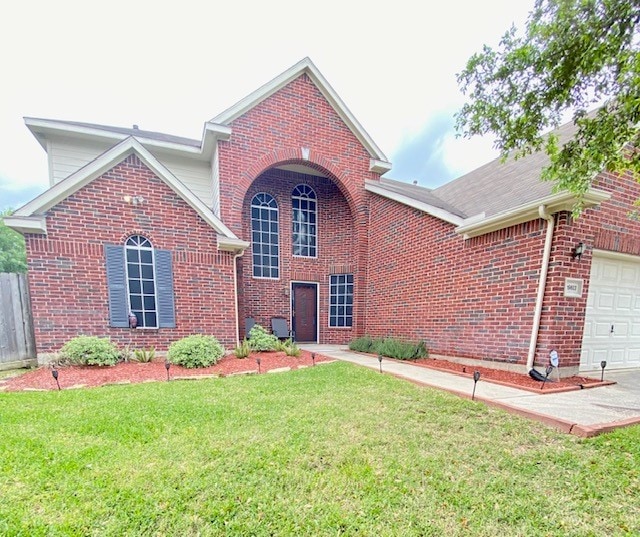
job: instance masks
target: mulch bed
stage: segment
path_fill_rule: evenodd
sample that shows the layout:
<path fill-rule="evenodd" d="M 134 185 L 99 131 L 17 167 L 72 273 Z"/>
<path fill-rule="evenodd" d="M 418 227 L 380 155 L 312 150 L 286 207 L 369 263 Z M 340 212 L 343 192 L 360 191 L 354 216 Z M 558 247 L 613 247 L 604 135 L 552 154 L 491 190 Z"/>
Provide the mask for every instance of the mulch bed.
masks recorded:
<path fill-rule="evenodd" d="M 58 368 L 58 379 L 61 389 L 102 386 L 109 384 L 125 384 L 167 380 L 167 372 L 164 359 L 147 363 L 126 362 L 111 366 L 70 366 Z M 223 377 L 236 374 L 263 373 L 276 369 L 286 368 L 295 369 L 314 365 L 311 353 L 303 350 L 299 357 L 288 356 L 283 352 L 270 352 L 252 353 L 248 358 L 240 359 L 231 354 L 224 357 L 213 367 L 190 369 L 175 365 L 170 366 L 169 375 L 171 379 L 211 376 Z M 57 390 L 57 386 L 50 367 L 41 367 L 17 376 L 0 380 L 0 390 L 7 391 L 40 390 Z M 315 363 L 330 361 L 329 358 L 316 354 Z M 260 366 L 255 360 L 260 358 Z"/>
<path fill-rule="evenodd" d="M 546 383 L 534 380 L 528 375 L 485 367 L 472 365 L 465 365 L 442 359 L 424 358 L 411 362 L 416 365 L 455 373 L 471 377 L 475 371 L 479 371 L 481 375 L 480 380 L 501 384 L 539 393 L 556 393 L 564 391 L 569 391 L 606 385 L 615 384 L 615 382 L 607 381 L 601 382 L 599 378 L 591 378 L 580 376 L 574 376 L 557 379 L 557 374 L 554 369 Z"/>

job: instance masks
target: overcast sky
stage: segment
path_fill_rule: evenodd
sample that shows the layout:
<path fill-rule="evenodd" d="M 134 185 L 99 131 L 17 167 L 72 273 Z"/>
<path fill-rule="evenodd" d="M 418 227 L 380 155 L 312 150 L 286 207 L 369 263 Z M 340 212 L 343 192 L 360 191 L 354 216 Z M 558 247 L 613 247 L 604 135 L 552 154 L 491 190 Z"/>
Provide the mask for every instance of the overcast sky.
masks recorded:
<path fill-rule="evenodd" d="M 455 78 L 470 56 L 485 44 L 494 46 L 512 23 L 522 28 L 534 0 L 459 0 L 455 2 L 352 0 L 309 2 L 291 0 L 174 2 L 126 0 L 36 1 L 23 0 L 5 8 L 0 21 L 1 86 L 0 93 L 0 209 L 20 206 L 48 187 L 46 154 L 24 124 L 23 116 L 80 121 L 126 127 L 136 124 L 143 129 L 200 139 L 204 123 L 308 55 L 394 166 L 388 177 L 433 188 L 496 157 L 491 140 L 456 140 L 453 116 L 464 102 Z"/>

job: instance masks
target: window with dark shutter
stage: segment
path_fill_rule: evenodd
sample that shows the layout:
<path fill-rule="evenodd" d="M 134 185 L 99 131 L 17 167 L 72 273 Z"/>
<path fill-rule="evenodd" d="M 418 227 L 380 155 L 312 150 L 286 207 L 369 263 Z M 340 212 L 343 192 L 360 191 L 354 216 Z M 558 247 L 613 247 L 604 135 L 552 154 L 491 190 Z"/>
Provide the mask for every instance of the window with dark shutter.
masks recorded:
<path fill-rule="evenodd" d="M 128 238 L 125 245 L 105 245 L 105 250 L 107 265 L 107 276 L 109 295 L 110 323 L 112 327 L 129 327 L 128 314 L 132 313 L 137 317 L 137 328 L 172 328 L 176 326 L 171 252 L 163 250 L 155 250 L 147 237 L 135 235 Z"/>

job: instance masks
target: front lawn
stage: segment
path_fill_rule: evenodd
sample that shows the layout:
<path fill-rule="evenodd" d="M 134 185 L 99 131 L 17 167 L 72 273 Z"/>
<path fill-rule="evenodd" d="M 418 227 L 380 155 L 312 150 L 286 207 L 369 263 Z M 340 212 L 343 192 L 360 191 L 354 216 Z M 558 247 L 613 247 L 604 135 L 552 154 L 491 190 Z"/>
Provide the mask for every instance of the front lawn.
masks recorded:
<path fill-rule="evenodd" d="M 192 381 L 181 381 L 54 392 L 0 393 L 0 535 L 376 535 L 630 535 L 640 533 L 640 427 L 632 427 L 584 441 L 487 406 L 344 363 L 336 363 L 285 373 Z"/>

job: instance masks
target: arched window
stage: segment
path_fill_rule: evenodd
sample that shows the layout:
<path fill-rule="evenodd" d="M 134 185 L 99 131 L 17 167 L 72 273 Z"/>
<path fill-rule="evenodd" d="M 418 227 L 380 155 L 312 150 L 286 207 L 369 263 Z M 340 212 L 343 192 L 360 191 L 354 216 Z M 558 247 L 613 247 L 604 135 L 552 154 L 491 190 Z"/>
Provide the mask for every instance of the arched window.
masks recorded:
<path fill-rule="evenodd" d="M 292 194 L 292 237 L 293 255 L 304 257 L 317 257 L 317 200 L 316 195 L 313 189 L 307 185 L 301 184 L 294 188 Z"/>
<path fill-rule="evenodd" d="M 145 236 L 135 235 L 128 238 L 125 244 L 126 258 L 126 269 L 127 285 L 130 311 L 137 316 L 138 327 L 147 328 L 158 328 L 158 313 L 156 291 L 156 281 L 154 265 L 154 250 L 152 244 Z"/>
<path fill-rule="evenodd" d="M 279 278 L 279 239 L 278 216 L 278 207 L 274 198 L 266 193 L 258 193 L 252 198 L 251 207 L 252 249 L 253 259 L 253 276 L 263 278 Z"/>

